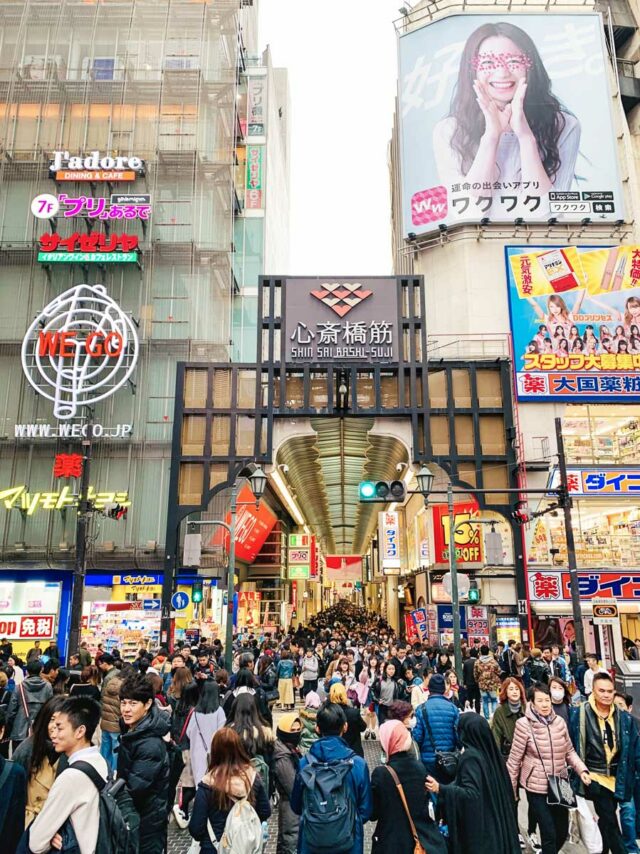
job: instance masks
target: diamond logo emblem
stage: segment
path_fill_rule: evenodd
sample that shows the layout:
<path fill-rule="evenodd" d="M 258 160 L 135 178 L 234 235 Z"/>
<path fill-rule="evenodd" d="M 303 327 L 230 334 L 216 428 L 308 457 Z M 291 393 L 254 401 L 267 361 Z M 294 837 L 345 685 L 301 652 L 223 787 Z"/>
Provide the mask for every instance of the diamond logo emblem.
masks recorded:
<path fill-rule="evenodd" d="M 311 291 L 311 295 L 326 305 L 336 313 L 341 318 L 345 316 L 354 308 L 373 294 L 374 291 L 363 289 L 361 283 L 323 283 L 320 289 Z"/>

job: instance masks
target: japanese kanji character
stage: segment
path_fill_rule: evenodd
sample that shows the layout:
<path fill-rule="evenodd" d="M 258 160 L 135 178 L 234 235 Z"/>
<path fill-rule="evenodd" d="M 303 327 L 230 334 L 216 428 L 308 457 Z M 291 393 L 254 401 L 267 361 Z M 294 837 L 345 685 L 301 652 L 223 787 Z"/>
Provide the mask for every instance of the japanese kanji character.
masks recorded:
<path fill-rule="evenodd" d="M 545 575 L 541 572 L 537 572 L 532 576 L 531 580 L 533 584 L 534 597 L 539 600 L 560 599 L 560 584 L 558 575 Z"/>
<path fill-rule="evenodd" d="M 625 376 L 622 380 L 623 389 L 625 392 L 629 392 L 640 393 L 640 377 L 634 376 Z"/>
<path fill-rule="evenodd" d="M 491 191 L 492 190 L 492 186 L 491 182 L 487 181 L 482 183 L 482 189 Z"/>
<path fill-rule="evenodd" d="M 106 198 L 100 198 L 96 199 L 90 198 L 86 199 L 87 214 L 90 219 L 103 218 L 103 214 L 106 208 Z"/>
<path fill-rule="evenodd" d="M 82 196 L 75 198 L 70 197 L 65 194 L 59 194 L 59 202 L 64 205 L 67 205 L 70 209 L 63 212 L 64 217 L 73 217 L 78 215 L 84 207 L 87 200 L 87 196 Z"/>
<path fill-rule="evenodd" d="M 46 234 L 40 235 L 39 242 L 42 251 L 49 252 L 56 251 L 60 243 L 61 237 L 57 234 L 44 233 Z"/>
<path fill-rule="evenodd" d="M 36 620 L 30 617 L 22 619 L 21 629 L 23 636 L 35 636 L 36 632 Z"/>
<path fill-rule="evenodd" d="M 515 209 L 517 204 L 518 200 L 517 196 L 501 196 L 500 200 L 502 204 L 506 205 L 508 201 L 512 201 L 512 204 L 508 207 L 505 208 L 505 212 L 509 212 Z"/>
<path fill-rule="evenodd" d="M 546 380 L 545 377 L 532 375 L 527 373 L 524 376 L 522 380 L 522 387 L 523 393 L 532 394 L 543 394 L 547 392 Z"/>
<path fill-rule="evenodd" d="M 594 392 L 598 392 L 598 378 L 594 376 L 577 376 L 577 391 L 583 393 Z"/>
<path fill-rule="evenodd" d="M 117 239 L 120 245 L 121 249 L 125 252 L 132 251 L 138 248 L 139 244 L 138 236 L 134 235 L 122 234 Z"/>
<path fill-rule="evenodd" d="M 618 370 L 633 370 L 633 356 L 630 354 L 626 354 L 622 353 L 616 355 L 616 366 Z"/>
<path fill-rule="evenodd" d="M 351 323 L 347 320 L 343 329 L 343 339 L 346 344 L 366 344 L 366 324 L 362 321 Z"/>
<path fill-rule="evenodd" d="M 460 190 L 460 184 L 456 184 L 458 183 L 451 185 L 451 191 L 452 193 L 459 192 Z"/>
<path fill-rule="evenodd" d="M 600 363 L 600 356 L 591 353 L 585 355 L 584 370 L 589 370 L 594 369 L 599 370 L 601 366 Z"/>
<path fill-rule="evenodd" d="M 600 492 L 604 487 L 606 478 L 605 473 L 599 472 L 591 472 L 585 476 L 585 487 L 587 492 Z"/>
<path fill-rule="evenodd" d="M 81 236 L 77 231 L 69 237 L 65 239 L 60 239 L 59 245 L 65 247 L 69 252 L 73 252 Z"/>
<path fill-rule="evenodd" d="M 36 617 L 36 637 L 49 637 L 51 633 L 52 627 L 52 619 L 49 617 Z"/>
<path fill-rule="evenodd" d="M 621 378 L 614 376 L 600 376 L 600 390 L 603 392 L 620 392 L 622 388 Z"/>
<path fill-rule="evenodd" d="M 54 463 L 54 467 L 53 471 L 54 477 L 75 478 L 81 478 L 83 466 L 83 456 L 80 454 L 68 454 L 62 453 L 55 456 Z"/>
<path fill-rule="evenodd" d="M 462 184 L 462 190 L 466 192 L 468 192 L 471 188 L 471 187 L 470 183 L 466 182 Z"/>
<path fill-rule="evenodd" d="M 92 232 L 89 234 L 84 234 L 80 235 L 79 246 L 79 251 L 84 252 L 93 252 L 97 251 L 98 245 L 98 241 L 101 235 L 97 232 Z"/>
<path fill-rule="evenodd" d="M 617 367 L 617 358 L 615 354 L 602 353 L 600 359 L 601 369 L 606 370 L 615 370 Z"/>
<path fill-rule="evenodd" d="M 493 190 L 498 190 L 503 189 L 501 182 L 497 181 L 496 181 L 494 182 L 493 183 Z"/>
<path fill-rule="evenodd" d="M 481 196 L 476 199 L 476 203 L 478 207 L 481 207 L 483 213 L 489 210 L 492 204 L 493 198 L 492 196 Z M 486 203 L 484 207 L 481 206 Z"/>
<path fill-rule="evenodd" d="M 570 493 L 580 493 L 580 479 L 577 473 L 573 473 L 569 472 L 566 479 L 567 481 L 567 488 Z"/>
<path fill-rule="evenodd" d="M 341 328 L 341 324 L 336 322 L 328 321 L 317 323 L 317 330 L 319 334 L 318 344 L 337 344 L 338 342 L 337 336 Z"/>
<path fill-rule="evenodd" d="M 106 234 L 100 234 L 99 241 L 98 251 L 107 253 L 116 251 L 119 243 L 119 236 L 115 234 L 110 234 L 108 240 Z"/>
<path fill-rule="evenodd" d="M 370 331 L 369 344 L 392 344 L 392 324 L 387 321 L 371 321 L 369 333 Z"/>
<path fill-rule="evenodd" d="M 574 378 L 569 377 L 565 376 L 561 376 L 557 377 L 553 377 L 554 388 L 553 389 L 554 392 L 561 392 L 565 390 L 572 392 L 576 391 Z"/>
<path fill-rule="evenodd" d="M 316 336 L 314 332 L 303 322 L 298 322 L 296 329 L 294 331 L 290 337 L 290 340 L 302 345 L 309 345 Z"/>
<path fill-rule="evenodd" d="M 470 198 L 466 196 L 464 197 L 460 197 L 453 199 L 452 203 L 455 210 L 459 203 L 461 203 L 465 206 L 458 212 L 462 214 L 465 212 L 469 206 L 470 202 Z"/>

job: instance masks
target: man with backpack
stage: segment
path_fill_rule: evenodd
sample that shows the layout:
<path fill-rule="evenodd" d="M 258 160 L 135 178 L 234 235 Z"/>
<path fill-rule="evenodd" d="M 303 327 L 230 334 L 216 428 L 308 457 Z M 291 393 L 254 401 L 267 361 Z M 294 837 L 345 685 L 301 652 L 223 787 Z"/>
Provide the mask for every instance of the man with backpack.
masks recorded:
<path fill-rule="evenodd" d="M 342 739 L 347 729 L 346 717 L 342 706 L 328 703 L 324 705 L 317 714 L 316 730 L 320 736 L 300 762 L 290 799 L 291 809 L 301 817 L 298 854 L 363 854 L 364 842 L 364 824 L 372 814 L 372 795 L 368 768 L 363 758 L 356 755 Z"/>
<path fill-rule="evenodd" d="M 99 722 L 100 712 L 96 703 L 86 696 L 75 696 L 67 699 L 50 725 L 49 730 L 54 750 L 67 756 L 69 765 L 55 780 L 39 814 L 29 828 L 29 850 L 35 854 L 44 854 L 52 848 L 60 848 L 60 843 L 68 838 L 70 823 L 80 854 L 94 854 L 97 848 L 100 825 L 100 794 L 96 785 L 89 782 L 86 771 L 74 766 L 78 761 L 93 768 L 102 781 L 106 782 L 108 775 L 108 766 L 97 747 L 92 746 L 91 741 Z"/>
<path fill-rule="evenodd" d="M 52 685 L 41 677 L 42 664 L 37 658 L 28 662 L 26 666 L 27 676 L 16 688 L 10 699 L 7 712 L 7 733 L 13 744 L 14 749 L 31 734 L 33 722 L 39 710 L 53 695 Z"/>

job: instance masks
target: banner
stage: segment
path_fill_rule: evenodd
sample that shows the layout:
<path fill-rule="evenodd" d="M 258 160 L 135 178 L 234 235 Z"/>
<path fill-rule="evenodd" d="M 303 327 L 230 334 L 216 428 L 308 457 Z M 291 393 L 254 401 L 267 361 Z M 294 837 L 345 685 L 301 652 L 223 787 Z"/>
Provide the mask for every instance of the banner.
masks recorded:
<path fill-rule="evenodd" d="M 254 563 L 266 539 L 278 520 L 263 500 L 256 509 L 255 502 L 255 497 L 249 485 L 245 483 L 239 491 L 236 523 L 235 550 L 236 559 L 248 563 Z M 215 547 L 224 544 L 225 551 L 229 552 L 229 533 L 218 527 L 208 544 Z M 227 524 L 231 523 L 231 511 L 224 517 Z"/>
<path fill-rule="evenodd" d="M 467 524 L 473 517 L 479 515 L 479 508 L 476 501 L 454 504 L 454 528 L 455 556 L 457 562 L 467 564 L 484 564 L 483 540 L 480 525 Z M 447 505 L 433 505 L 431 509 L 433 514 L 435 559 L 435 564 L 449 564 L 450 525 L 449 514 Z"/>
<path fill-rule="evenodd" d="M 380 554 L 380 560 L 383 571 L 390 569 L 401 569 L 399 517 L 396 511 L 383 511 L 378 514 L 378 535 Z"/>
<path fill-rule="evenodd" d="M 351 582 L 354 584 L 362 581 L 362 555 L 327 555 L 325 561 L 325 580 L 328 582 Z"/>
<path fill-rule="evenodd" d="M 405 235 L 428 233 L 442 224 L 478 223 L 483 219 L 512 223 L 520 216 L 527 222 L 546 222 L 551 216 L 560 221 L 579 221 L 587 217 L 612 221 L 624 218 L 608 83 L 609 65 L 605 47 L 602 17 L 598 14 L 451 15 L 399 36 L 399 85 L 403 228 Z"/>
<path fill-rule="evenodd" d="M 635 399 L 640 390 L 640 246 L 632 245 L 598 249 L 573 247 L 506 247 L 507 277 L 518 399 L 522 401 L 547 400 L 608 402 Z"/>
<path fill-rule="evenodd" d="M 636 496 L 640 493 L 640 469 L 631 468 L 627 469 L 605 467 L 597 470 L 576 469 L 572 468 L 567 470 L 567 482 L 569 494 L 576 496 L 605 496 L 609 497 Z M 549 482 L 549 488 L 557 488 L 560 484 L 560 474 L 558 469 L 554 467 Z"/>
<path fill-rule="evenodd" d="M 607 571 L 590 570 L 578 572 L 578 582 L 580 598 L 590 600 L 595 597 L 612 598 L 637 604 L 640 600 L 640 571 Z M 568 571 L 535 569 L 528 572 L 529 598 L 535 602 L 571 602 L 570 575 Z"/>

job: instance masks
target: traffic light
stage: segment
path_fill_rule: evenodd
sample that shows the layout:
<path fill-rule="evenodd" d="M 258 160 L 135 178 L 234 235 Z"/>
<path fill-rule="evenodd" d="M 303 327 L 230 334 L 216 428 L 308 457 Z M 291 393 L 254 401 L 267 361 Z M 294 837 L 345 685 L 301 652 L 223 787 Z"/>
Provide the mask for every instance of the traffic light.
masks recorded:
<path fill-rule="evenodd" d="M 403 502 L 406 497 L 406 483 L 402 480 L 385 481 L 381 480 L 379 481 L 361 481 L 359 484 L 359 498 L 360 502 L 378 503 Z"/>
<path fill-rule="evenodd" d="M 126 518 L 128 511 L 128 507 L 122 505 L 117 503 L 108 503 L 104 505 L 103 514 L 107 517 L 118 521 L 123 518 Z"/>
<path fill-rule="evenodd" d="M 470 604 L 476 604 L 480 602 L 480 591 L 478 587 L 477 581 L 474 579 L 470 579 L 470 587 L 468 592 L 467 599 Z"/>
<path fill-rule="evenodd" d="M 200 581 L 195 581 L 192 585 L 192 593 L 191 597 L 193 603 L 198 603 L 202 602 L 203 598 L 203 583 Z"/>

